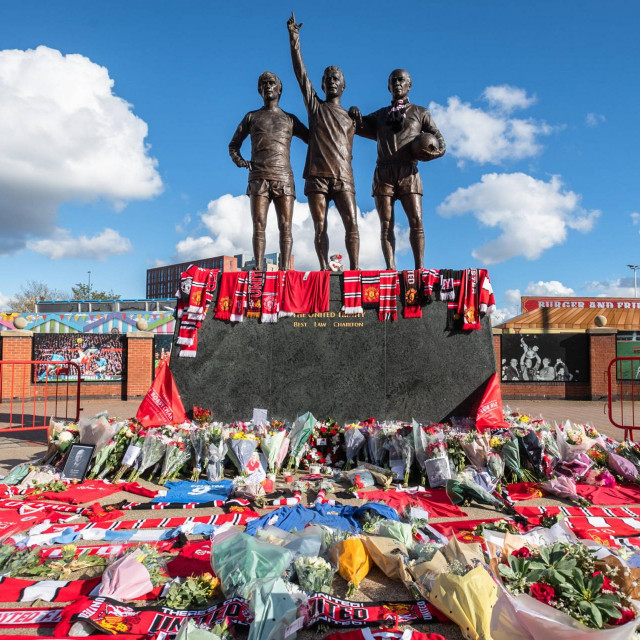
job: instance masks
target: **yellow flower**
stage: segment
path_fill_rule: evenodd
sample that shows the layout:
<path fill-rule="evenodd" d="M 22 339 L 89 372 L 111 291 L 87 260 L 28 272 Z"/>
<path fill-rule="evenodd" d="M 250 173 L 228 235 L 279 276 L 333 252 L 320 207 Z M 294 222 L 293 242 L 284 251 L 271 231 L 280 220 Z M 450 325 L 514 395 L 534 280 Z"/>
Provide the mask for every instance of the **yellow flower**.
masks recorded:
<path fill-rule="evenodd" d="M 73 552 L 75 553 L 77 547 L 73 544 L 67 544 L 62 547 L 62 551 L 63 553 L 68 552 Z"/>
<path fill-rule="evenodd" d="M 524 415 L 520 417 L 520 419 L 521 421 L 527 423 L 530 421 L 530 417 L 525 415 Z"/>
<path fill-rule="evenodd" d="M 499 446 L 500 444 L 500 440 L 499 438 L 494 436 L 494 437 L 491 438 L 490 443 L 489 442 L 491 448 L 495 448 Z"/>

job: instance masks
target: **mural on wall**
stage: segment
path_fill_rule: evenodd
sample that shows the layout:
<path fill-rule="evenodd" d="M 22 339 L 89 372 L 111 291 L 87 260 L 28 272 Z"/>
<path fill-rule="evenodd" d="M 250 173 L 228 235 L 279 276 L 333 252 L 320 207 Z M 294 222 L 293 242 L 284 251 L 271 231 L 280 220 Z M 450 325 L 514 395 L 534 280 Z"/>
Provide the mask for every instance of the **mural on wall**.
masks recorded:
<path fill-rule="evenodd" d="M 36 366 L 35 378 L 39 382 L 62 380 L 77 380 L 76 368 L 67 366 L 61 363 L 69 361 L 79 365 L 82 381 L 119 381 L 123 379 L 124 357 L 124 339 L 121 335 L 67 334 L 38 334 L 33 336 L 33 359 L 45 361 L 51 364 L 41 364 Z"/>
<path fill-rule="evenodd" d="M 160 363 L 164 360 L 169 360 L 170 358 L 173 341 L 173 335 L 156 335 L 154 338 L 154 371 L 156 371 Z"/>
<path fill-rule="evenodd" d="M 503 382 L 589 382 L 589 347 L 587 334 L 503 334 L 501 342 L 501 378 Z"/>
<path fill-rule="evenodd" d="M 618 332 L 616 339 L 616 357 L 640 357 L 640 331 L 638 332 Z M 618 380 L 640 380 L 640 361 L 619 361 L 616 367 L 616 376 Z"/>
<path fill-rule="evenodd" d="M 161 334 L 173 335 L 175 327 L 175 319 L 173 313 L 151 312 L 106 312 L 104 313 L 50 313 L 44 314 L 26 313 L 18 314 L 4 313 L 0 314 L 0 331 L 16 329 L 13 323 L 15 316 L 22 316 L 27 323 L 24 329 L 38 333 L 66 333 L 121 334 L 138 331 L 136 323 L 140 320 L 145 320 L 148 326 L 145 331 Z"/>

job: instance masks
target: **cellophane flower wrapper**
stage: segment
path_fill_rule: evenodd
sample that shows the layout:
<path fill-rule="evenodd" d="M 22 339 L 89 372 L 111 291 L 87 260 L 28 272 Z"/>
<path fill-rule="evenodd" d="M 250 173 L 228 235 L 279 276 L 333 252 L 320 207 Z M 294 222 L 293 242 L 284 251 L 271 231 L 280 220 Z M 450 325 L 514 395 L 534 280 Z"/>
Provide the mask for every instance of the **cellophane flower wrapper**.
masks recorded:
<path fill-rule="evenodd" d="M 349 583 L 348 598 L 359 588 L 362 581 L 368 574 L 371 568 L 371 558 L 362 539 L 357 536 L 353 536 L 337 543 L 332 550 L 332 558 L 337 565 L 339 574 Z"/>
<path fill-rule="evenodd" d="M 577 489 L 576 484 L 572 478 L 565 476 L 557 476 L 540 485 L 543 490 L 556 496 L 576 502 L 580 502 L 580 497 L 577 493 Z"/>
<path fill-rule="evenodd" d="M 446 493 L 454 504 L 458 505 L 467 502 L 475 502 L 488 505 L 500 510 L 504 507 L 503 503 L 476 483 L 470 476 L 464 472 L 460 472 L 452 479 L 447 481 L 446 486 Z"/>
<path fill-rule="evenodd" d="M 634 465 L 627 459 L 615 453 L 609 453 L 608 460 L 608 464 L 611 470 L 616 474 L 620 476 L 625 480 L 629 482 L 636 483 L 640 480 L 640 474 Z"/>
<path fill-rule="evenodd" d="M 487 458 L 487 470 L 496 481 L 499 482 L 501 481 L 504 475 L 505 469 L 505 465 L 504 461 L 499 454 L 491 452 Z"/>
<path fill-rule="evenodd" d="M 95 453 L 98 453 L 109 441 L 113 439 L 123 424 L 116 422 L 110 423 L 105 414 L 99 414 L 91 418 L 79 420 L 78 427 L 80 438 L 80 444 L 95 445 Z"/>
<path fill-rule="evenodd" d="M 320 557 L 301 556 L 295 559 L 294 566 L 298 582 L 303 590 L 309 594 L 320 593 L 331 593 L 331 588 L 335 572 L 335 568 L 328 562 Z"/>
<path fill-rule="evenodd" d="M 224 460 L 227 454 L 228 448 L 226 443 L 223 439 L 216 443 L 209 443 L 208 450 L 207 478 L 211 481 L 216 481 L 222 479 L 224 476 Z"/>
<path fill-rule="evenodd" d="M 261 439 L 260 446 L 267 460 L 267 464 L 269 472 L 275 472 L 279 465 L 278 464 L 279 453 L 286 438 L 286 431 L 282 430 L 271 434 L 267 433 Z M 286 454 L 286 448 L 283 455 L 283 461 Z"/>
<path fill-rule="evenodd" d="M 586 475 L 589 470 L 593 467 L 593 462 L 586 453 L 583 452 L 578 454 L 570 460 L 561 462 L 556 466 L 555 471 L 557 475 L 567 476 L 573 478 L 580 479 Z"/>
<path fill-rule="evenodd" d="M 523 436 L 518 435 L 517 438 L 519 446 L 521 460 L 527 460 L 534 471 L 540 478 L 542 475 L 542 462 L 543 448 L 534 430 L 528 430 L 526 434 Z"/>
<path fill-rule="evenodd" d="M 518 443 L 514 438 L 505 442 L 500 453 L 505 465 L 505 469 L 514 474 L 518 482 L 522 481 L 523 477 L 522 470 L 520 464 L 520 456 Z"/>
<path fill-rule="evenodd" d="M 599 438 L 591 438 L 586 435 L 583 425 L 573 425 L 567 420 L 563 427 L 556 427 L 556 440 L 559 452 L 563 461 L 570 461 L 581 453 L 585 453 L 594 446 L 598 442 Z"/>
<path fill-rule="evenodd" d="M 428 457 L 427 452 L 427 435 L 423 427 L 416 420 L 412 420 L 412 429 L 413 443 L 416 459 L 420 469 L 424 469 L 424 464 Z"/>
<path fill-rule="evenodd" d="M 487 457 L 491 449 L 489 444 L 490 440 L 490 435 L 487 433 L 480 434 L 474 433 L 470 439 L 462 438 L 461 445 L 470 462 L 478 469 L 480 469 L 486 466 Z"/>
<path fill-rule="evenodd" d="M 380 425 L 371 425 L 366 429 L 367 447 L 369 458 L 372 464 L 379 466 L 383 466 L 386 451 L 383 446 L 384 439 Z"/>
<path fill-rule="evenodd" d="M 583 478 L 583 482 L 593 486 L 616 487 L 616 479 L 608 470 L 591 468 Z"/>
<path fill-rule="evenodd" d="M 115 439 L 106 443 L 96 454 L 94 449 L 93 465 L 87 476 L 90 479 L 95 478 L 101 471 L 105 467 L 107 460 L 113 449 L 115 449 L 116 444 Z"/>
<path fill-rule="evenodd" d="M 183 443 L 171 443 L 167 445 L 162 465 L 160 483 L 162 484 L 177 473 L 180 469 L 190 458 L 190 452 Z"/>
<path fill-rule="evenodd" d="M 98 591 L 98 596 L 111 598 L 123 602 L 140 598 L 152 590 L 153 586 L 149 572 L 139 558 L 140 553 L 136 551 L 126 555 L 112 563 L 104 572 Z"/>
<path fill-rule="evenodd" d="M 246 472 L 246 467 L 258 445 L 258 441 L 253 439 L 238 439 L 230 438 L 227 442 L 229 448 L 228 453 L 229 457 L 238 470 L 241 474 Z"/>
<path fill-rule="evenodd" d="M 413 582 L 412 578 L 407 568 L 408 553 L 406 547 L 397 541 L 388 537 L 376 535 L 368 535 L 363 539 L 373 563 L 391 580 L 397 580 L 407 585 Z"/>
<path fill-rule="evenodd" d="M 306 444 L 314 429 L 317 421 L 309 411 L 296 419 L 289 435 L 291 457 L 292 455 L 295 459 L 301 451 L 302 447 Z"/>
<path fill-rule="evenodd" d="M 191 445 L 193 466 L 192 480 L 197 481 L 203 469 L 203 464 L 207 449 L 208 434 L 206 429 L 201 428 L 199 429 L 192 429 L 189 433 L 189 440 Z"/>
<path fill-rule="evenodd" d="M 408 523 L 398 522 L 400 521 L 383 520 L 379 525 L 377 531 L 378 535 L 390 538 L 401 544 L 408 549 L 412 547 L 414 543 L 412 531 L 412 526 Z"/>
<path fill-rule="evenodd" d="M 403 477 L 402 479 L 405 485 L 407 485 L 413 457 L 413 438 L 405 436 L 398 431 L 392 437 L 388 438 L 385 445 L 389 450 L 389 459 L 402 460 Z"/>
<path fill-rule="evenodd" d="M 360 428 L 350 428 L 344 430 L 344 436 L 346 456 L 346 461 L 347 465 L 351 465 L 358 454 L 365 444 L 366 439 Z"/>
<path fill-rule="evenodd" d="M 150 431 L 144 439 L 142 443 L 141 452 L 139 458 L 139 464 L 137 470 L 135 470 L 130 478 L 130 481 L 139 478 L 143 473 L 161 460 L 165 453 L 166 449 L 166 444 L 157 432 Z"/>

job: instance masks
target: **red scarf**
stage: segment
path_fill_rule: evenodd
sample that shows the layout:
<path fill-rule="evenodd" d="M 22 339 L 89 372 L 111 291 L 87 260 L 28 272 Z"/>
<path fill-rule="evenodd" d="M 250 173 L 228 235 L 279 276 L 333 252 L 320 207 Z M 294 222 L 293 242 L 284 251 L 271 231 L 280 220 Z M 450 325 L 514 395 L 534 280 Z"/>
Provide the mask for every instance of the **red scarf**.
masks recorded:
<path fill-rule="evenodd" d="M 247 307 L 248 299 L 249 272 L 239 272 L 239 276 L 231 303 L 230 316 L 230 322 L 242 322 L 244 319 L 244 315 Z"/>
<path fill-rule="evenodd" d="M 248 298 L 248 304 L 246 316 L 248 318 L 260 318 L 262 305 L 261 303 L 262 293 L 265 277 L 265 273 L 261 271 L 249 271 Z"/>
<path fill-rule="evenodd" d="M 397 295 L 400 293 L 399 288 L 399 280 L 397 271 L 389 270 L 380 272 L 380 294 L 379 321 L 397 321 Z"/>
<path fill-rule="evenodd" d="M 277 323 L 281 302 L 284 274 L 286 272 L 278 271 L 276 272 L 266 272 L 264 280 L 264 285 L 262 295 L 262 308 L 261 323 Z"/>
<path fill-rule="evenodd" d="M 26 609 L 18 608 L 0 609 L 0 629 L 14 629 L 34 627 L 47 627 L 54 626 L 60 621 L 62 608 L 32 608 Z M 21 635 L 20 638 L 27 637 Z"/>
<path fill-rule="evenodd" d="M 86 580 L 64 581 L 43 581 L 29 580 L 7 577 L 2 577 L 0 581 L 0 593 L 4 602 L 31 602 L 39 599 L 48 602 L 71 602 L 89 594 L 101 581 L 101 577 Z"/>
<path fill-rule="evenodd" d="M 423 291 L 425 302 L 431 302 L 433 298 L 434 285 L 440 281 L 440 273 L 438 269 L 423 269 L 421 272 Z"/>
<path fill-rule="evenodd" d="M 238 281 L 243 272 L 223 272 L 221 276 L 219 291 L 216 308 L 215 318 L 219 320 L 229 321 L 231 317 L 232 301 L 237 287 Z"/>
<path fill-rule="evenodd" d="M 422 310 L 420 306 L 420 288 L 422 283 L 421 270 L 403 270 L 404 300 L 403 318 L 422 318 Z"/>
<path fill-rule="evenodd" d="M 488 274 L 487 270 L 483 269 L 478 269 L 479 279 L 479 309 L 481 315 L 491 315 L 496 309 L 494 293 Z"/>
<path fill-rule="evenodd" d="M 344 271 L 343 286 L 343 300 L 342 313 L 346 315 L 353 315 L 363 313 L 362 302 L 362 272 L 358 270 Z"/>
<path fill-rule="evenodd" d="M 329 271 L 303 272 L 290 270 L 285 273 L 284 289 L 279 317 L 289 317 L 298 314 L 305 314 L 324 313 L 329 311 L 330 307 L 329 289 L 330 275 Z"/>
<path fill-rule="evenodd" d="M 480 323 L 479 278 L 478 269 L 465 269 L 463 273 L 461 281 L 459 298 L 457 311 L 462 323 L 461 329 L 465 331 L 472 330 L 478 330 L 482 328 Z"/>
<path fill-rule="evenodd" d="M 362 285 L 362 301 L 364 307 L 378 307 L 380 300 L 380 271 L 362 271 L 361 279 Z"/>

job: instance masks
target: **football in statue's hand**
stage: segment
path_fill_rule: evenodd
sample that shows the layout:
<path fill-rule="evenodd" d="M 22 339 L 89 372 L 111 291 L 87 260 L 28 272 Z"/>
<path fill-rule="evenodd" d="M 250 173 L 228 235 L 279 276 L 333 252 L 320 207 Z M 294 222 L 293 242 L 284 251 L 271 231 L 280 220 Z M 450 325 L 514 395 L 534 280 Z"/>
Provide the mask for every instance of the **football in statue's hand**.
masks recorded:
<path fill-rule="evenodd" d="M 411 152 L 414 158 L 421 161 L 428 161 L 440 156 L 439 142 L 433 134 L 427 133 L 422 133 L 411 142 Z"/>

